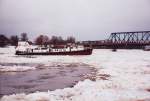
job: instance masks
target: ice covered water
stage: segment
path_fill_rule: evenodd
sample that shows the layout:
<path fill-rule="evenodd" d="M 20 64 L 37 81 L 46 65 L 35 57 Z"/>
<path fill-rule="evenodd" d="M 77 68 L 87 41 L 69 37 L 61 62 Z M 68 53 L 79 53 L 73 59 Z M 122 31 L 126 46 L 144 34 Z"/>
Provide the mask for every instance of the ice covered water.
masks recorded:
<path fill-rule="evenodd" d="M 89 66 L 87 68 L 93 67 L 97 69 L 98 73 L 93 76 L 93 78 L 97 79 L 92 81 L 87 79 L 91 77 L 90 76 L 85 80 L 78 83 L 73 87 L 67 87 L 63 89 L 59 89 L 52 91 L 37 92 L 26 94 L 23 93 L 14 95 L 4 96 L 1 99 L 1 101 L 21 101 L 19 100 L 26 101 L 94 101 L 141 101 L 150 101 L 150 91 L 149 93 L 150 85 L 150 53 L 149 51 L 137 50 L 118 50 L 117 52 L 113 52 L 110 50 L 94 50 L 92 55 L 86 56 L 36 56 L 32 58 L 28 57 L 21 57 L 17 56 L 17 57 L 13 54 L 12 47 L 8 49 L 0 49 L 0 53 L 2 53 L 0 56 L 0 63 L 28 63 L 28 64 L 32 63 L 37 63 L 47 65 L 56 65 L 56 66 L 69 64 L 74 63 L 88 64 Z M 25 67 L 21 67 L 19 68 L 23 68 Z M 35 70 L 37 69 L 36 67 Z"/>
<path fill-rule="evenodd" d="M 6 71 L 0 74 L 1 86 L 1 90 L 0 95 L 8 95 L 16 93 L 29 93 L 37 91 L 43 91 L 61 89 L 67 87 L 72 87 L 79 81 L 81 81 L 85 79 L 85 77 L 84 76 L 88 74 L 89 75 L 94 75 L 94 74 L 90 72 L 97 72 L 92 67 L 87 68 L 88 65 L 84 64 L 72 64 L 61 65 L 53 67 L 46 65 L 46 68 L 45 65 L 38 65 L 38 69 L 25 71 L 23 72 L 18 71 L 16 72 L 6 72 Z"/>

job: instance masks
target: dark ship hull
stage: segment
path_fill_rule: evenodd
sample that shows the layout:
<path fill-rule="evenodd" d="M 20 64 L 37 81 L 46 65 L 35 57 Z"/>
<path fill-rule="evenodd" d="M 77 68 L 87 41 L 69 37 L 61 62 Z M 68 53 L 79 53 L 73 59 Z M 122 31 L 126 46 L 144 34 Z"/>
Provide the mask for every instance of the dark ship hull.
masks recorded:
<path fill-rule="evenodd" d="M 83 50 L 73 51 L 59 52 L 26 52 L 16 51 L 16 55 L 91 55 L 92 54 L 92 50 L 94 49 L 85 49 Z"/>

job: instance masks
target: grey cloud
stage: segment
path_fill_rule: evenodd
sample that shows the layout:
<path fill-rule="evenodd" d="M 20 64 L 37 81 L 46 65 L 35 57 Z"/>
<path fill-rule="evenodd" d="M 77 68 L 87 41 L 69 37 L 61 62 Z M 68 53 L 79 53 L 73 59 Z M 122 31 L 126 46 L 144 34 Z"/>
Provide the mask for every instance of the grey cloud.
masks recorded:
<path fill-rule="evenodd" d="M 127 31 L 150 30 L 149 25 L 150 27 L 150 4 L 149 0 L 0 0 L 0 33 L 10 35 L 15 34 L 19 34 L 23 32 L 27 32 L 32 39 L 39 34 L 45 33 L 46 34 L 50 36 L 55 34 L 56 35 L 60 35 L 64 37 L 71 35 L 75 36 L 79 40 L 93 40 L 104 39 L 108 37 L 111 32 L 126 31 Z"/>

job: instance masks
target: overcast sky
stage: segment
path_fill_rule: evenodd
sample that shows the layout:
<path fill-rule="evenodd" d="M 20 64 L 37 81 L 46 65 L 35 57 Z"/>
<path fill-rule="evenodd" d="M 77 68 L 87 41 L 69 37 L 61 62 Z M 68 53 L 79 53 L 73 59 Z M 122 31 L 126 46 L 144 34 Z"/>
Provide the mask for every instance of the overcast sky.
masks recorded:
<path fill-rule="evenodd" d="M 30 39 L 33 39 L 40 34 L 45 34 L 49 36 L 56 35 L 60 35 L 64 37 L 69 36 L 75 36 L 79 40 L 94 40 L 105 39 L 109 36 L 111 32 L 128 31 L 137 31 L 150 30 L 150 0 L 0 0 L 0 34 L 5 34 L 9 36 L 15 34 L 19 34 L 23 32 L 27 32 Z"/>

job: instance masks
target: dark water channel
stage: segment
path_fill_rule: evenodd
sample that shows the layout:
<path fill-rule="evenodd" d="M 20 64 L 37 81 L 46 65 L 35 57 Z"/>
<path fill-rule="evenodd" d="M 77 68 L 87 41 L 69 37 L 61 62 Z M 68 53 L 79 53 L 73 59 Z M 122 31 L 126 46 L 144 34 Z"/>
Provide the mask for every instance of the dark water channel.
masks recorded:
<path fill-rule="evenodd" d="M 89 74 L 97 71 L 91 67 L 88 67 L 88 65 L 82 65 L 80 66 L 76 66 L 64 67 L 58 66 L 60 67 L 53 67 L 42 69 L 33 70 L 24 72 L 10 72 L 0 73 L 0 96 L 13 94 L 18 93 L 31 93 L 37 91 L 46 91 L 51 90 L 60 89 L 68 87 L 73 87 L 77 82 L 85 79 L 84 76 L 84 75 Z"/>

